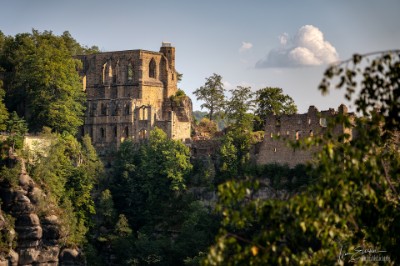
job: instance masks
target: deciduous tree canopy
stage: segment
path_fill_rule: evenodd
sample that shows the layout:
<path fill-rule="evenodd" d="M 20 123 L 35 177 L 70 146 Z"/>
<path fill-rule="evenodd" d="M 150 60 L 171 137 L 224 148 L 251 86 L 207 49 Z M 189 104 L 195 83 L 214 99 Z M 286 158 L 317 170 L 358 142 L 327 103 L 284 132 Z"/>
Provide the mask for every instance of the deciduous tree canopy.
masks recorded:
<path fill-rule="evenodd" d="M 263 130 L 264 128 L 266 116 L 273 114 L 277 115 L 288 114 L 295 114 L 297 111 L 297 107 L 293 99 L 289 95 L 285 95 L 281 88 L 268 87 L 261 89 L 256 92 L 256 97 L 255 101 L 256 105 L 255 114 L 259 118 L 259 122 L 255 125 L 257 130 Z"/>
<path fill-rule="evenodd" d="M 195 90 L 194 93 L 198 100 L 204 101 L 200 108 L 205 108 L 209 110 L 209 118 L 211 121 L 215 119 L 215 115 L 219 113 L 223 109 L 225 101 L 225 97 L 224 93 L 225 91 L 221 76 L 215 73 L 206 79 L 205 85 Z"/>
<path fill-rule="evenodd" d="M 66 32 L 61 36 L 56 36 L 50 31 L 41 32 L 34 30 L 30 33 L 18 34 L 14 37 L 10 36 L 1 38 L 0 51 L 0 70 L 4 76 L 6 92 L 6 103 L 9 111 L 15 111 L 26 119 L 31 131 L 40 131 L 44 126 L 52 128 L 55 132 L 67 132 L 74 134 L 79 126 L 83 124 L 82 118 L 84 113 L 85 94 L 82 89 L 82 84 L 77 70 L 81 67 L 80 61 L 71 56 L 77 53 L 90 51 L 83 48 Z"/>

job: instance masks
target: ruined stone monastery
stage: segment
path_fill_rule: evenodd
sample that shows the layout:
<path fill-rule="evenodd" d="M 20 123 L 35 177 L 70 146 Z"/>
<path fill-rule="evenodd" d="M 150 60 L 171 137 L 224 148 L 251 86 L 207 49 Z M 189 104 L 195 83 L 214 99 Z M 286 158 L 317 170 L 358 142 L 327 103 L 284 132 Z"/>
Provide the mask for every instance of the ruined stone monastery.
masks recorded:
<path fill-rule="evenodd" d="M 177 72 L 175 68 L 175 48 L 169 43 L 163 43 L 159 52 L 140 50 L 134 50 L 110 52 L 105 52 L 89 55 L 77 56 L 83 62 L 83 69 L 80 73 L 83 81 L 83 87 L 87 95 L 87 106 L 84 124 L 81 134 L 90 134 L 94 145 L 99 152 L 117 149 L 122 141 L 129 138 L 138 141 L 148 138 L 150 131 L 155 127 L 160 128 L 166 132 L 169 138 L 185 140 L 190 138 L 191 128 L 192 104 L 189 97 L 181 97 L 181 101 L 174 101 L 173 97 L 177 94 Z"/>

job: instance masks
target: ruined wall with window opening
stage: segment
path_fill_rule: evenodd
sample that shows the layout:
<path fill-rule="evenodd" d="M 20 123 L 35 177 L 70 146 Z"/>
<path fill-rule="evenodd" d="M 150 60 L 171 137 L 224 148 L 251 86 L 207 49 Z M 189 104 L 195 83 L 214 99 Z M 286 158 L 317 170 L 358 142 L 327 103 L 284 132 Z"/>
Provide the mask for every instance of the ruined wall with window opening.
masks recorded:
<path fill-rule="evenodd" d="M 83 88 L 87 94 L 87 107 L 85 115 L 85 122 L 80 134 L 89 134 L 95 147 L 101 152 L 107 149 L 117 149 L 120 143 L 126 139 L 131 139 L 138 141 L 148 138 L 149 131 L 157 126 L 163 129 L 171 138 L 185 140 L 190 138 L 190 130 L 192 111 L 191 100 L 187 96 L 181 106 L 173 106 L 169 98 L 177 93 L 177 85 L 175 65 L 175 48 L 164 42 L 159 52 L 140 50 L 134 50 L 110 52 L 106 52 L 89 55 L 77 56 L 83 62 L 83 68 L 80 73 L 83 83 Z"/>
<path fill-rule="evenodd" d="M 317 146 L 306 150 L 295 149 L 289 145 L 289 141 L 299 141 L 304 138 L 320 136 L 326 131 L 329 120 L 330 119 L 340 113 L 348 115 L 354 120 L 355 116 L 353 113 L 348 113 L 348 108 L 344 105 L 340 105 L 337 111 L 331 109 L 324 111 L 318 111 L 316 107 L 310 106 L 307 113 L 303 114 L 285 115 L 278 116 L 274 115 L 269 115 L 266 120 L 264 140 L 256 152 L 255 156 L 257 164 L 272 164 L 270 163 L 286 164 L 293 167 L 299 164 L 303 164 L 313 159 L 313 154 L 319 150 Z M 338 126 L 334 128 L 334 134 L 338 135 L 344 133 L 352 134 L 352 130 Z"/>

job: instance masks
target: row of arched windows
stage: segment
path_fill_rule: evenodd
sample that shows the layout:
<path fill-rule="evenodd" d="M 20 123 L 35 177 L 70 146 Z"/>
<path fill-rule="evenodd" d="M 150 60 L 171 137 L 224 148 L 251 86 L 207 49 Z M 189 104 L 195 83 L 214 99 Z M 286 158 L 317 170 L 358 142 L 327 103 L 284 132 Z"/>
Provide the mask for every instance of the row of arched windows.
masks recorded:
<path fill-rule="evenodd" d="M 99 115 L 104 116 L 109 115 L 113 116 L 126 115 L 130 115 L 131 113 L 131 107 L 130 103 L 125 103 L 123 106 L 119 103 L 113 103 L 114 102 L 107 104 L 108 103 L 103 103 L 99 104 L 99 112 L 97 112 L 98 107 L 98 103 L 92 103 L 90 111 L 90 116 L 94 116 Z"/>
<path fill-rule="evenodd" d="M 99 139 L 101 140 L 105 140 L 106 138 L 106 129 L 105 127 L 101 127 L 99 130 Z M 127 126 L 123 129 L 123 134 L 121 135 L 127 138 L 129 137 L 129 127 Z M 116 126 L 114 126 L 112 130 L 113 134 L 113 136 L 115 139 L 118 135 L 118 127 Z"/>
<path fill-rule="evenodd" d="M 101 127 L 99 130 L 99 140 L 104 141 L 106 138 L 106 129 L 105 127 Z M 123 128 L 122 136 L 126 138 L 129 138 L 129 134 L 130 134 L 128 125 Z M 145 139 L 147 135 L 147 130 L 143 129 L 142 128 L 139 132 L 139 139 Z M 118 128 L 117 126 L 113 126 L 112 130 L 113 136 L 113 138 L 117 138 L 118 136 Z"/>
<path fill-rule="evenodd" d="M 114 70 L 110 61 L 103 63 L 102 74 L 102 84 L 107 84 L 105 85 L 114 84 L 121 80 L 120 79 L 119 74 L 120 76 L 120 65 L 118 60 L 116 64 L 115 63 L 115 68 Z M 132 82 L 136 79 L 135 75 L 135 71 L 134 63 L 130 61 L 126 66 L 125 72 L 127 82 Z M 156 78 L 157 76 L 157 64 L 154 58 L 153 58 L 149 61 L 148 68 L 148 77 L 151 78 Z"/>

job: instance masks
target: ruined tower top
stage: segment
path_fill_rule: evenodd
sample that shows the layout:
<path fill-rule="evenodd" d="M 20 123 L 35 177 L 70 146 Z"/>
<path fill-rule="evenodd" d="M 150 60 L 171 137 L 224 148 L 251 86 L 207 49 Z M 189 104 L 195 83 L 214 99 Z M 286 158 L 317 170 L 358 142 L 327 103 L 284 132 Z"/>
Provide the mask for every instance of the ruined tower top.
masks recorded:
<path fill-rule="evenodd" d="M 161 53 L 168 59 L 169 67 L 172 71 L 175 71 L 175 47 L 172 46 L 170 42 L 162 42 L 162 45 L 160 49 L 160 53 Z"/>
<path fill-rule="evenodd" d="M 172 47 L 171 43 L 169 42 L 162 42 L 162 47 Z"/>

